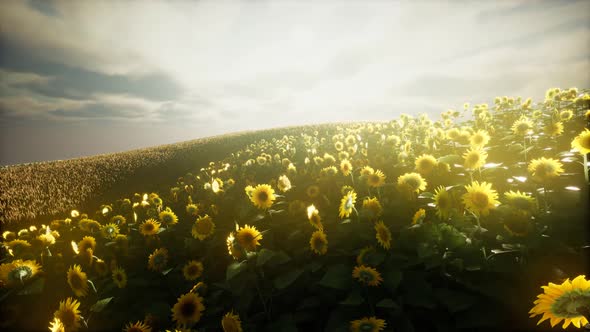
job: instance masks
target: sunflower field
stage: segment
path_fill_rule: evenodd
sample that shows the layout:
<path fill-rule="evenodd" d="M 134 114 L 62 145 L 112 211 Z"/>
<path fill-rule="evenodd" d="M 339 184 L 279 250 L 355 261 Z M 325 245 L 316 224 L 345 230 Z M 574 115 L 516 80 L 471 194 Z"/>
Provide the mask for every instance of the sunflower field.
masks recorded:
<path fill-rule="evenodd" d="M 133 188 L 136 194 L 111 200 L 93 196 L 94 208 L 84 211 L 78 205 L 47 223 L 3 224 L 0 275 L 0 328 L 9 331 L 320 331 L 536 331 L 584 328 L 590 318 L 590 236 L 587 156 L 590 151 L 590 95 L 587 90 L 551 88 L 542 101 L 497 96 L 492 104 L 463 104 L 461 111 L 447 110 L 437 120 L 404 114 L 395 120 L 378 123 L 355 123 L 309 127 L 277 137 L 255 139 L 198 169 L 176 176 L 177 182 L 154 189 Z M 146 176 L 145 187 L 154 179 Z"/>

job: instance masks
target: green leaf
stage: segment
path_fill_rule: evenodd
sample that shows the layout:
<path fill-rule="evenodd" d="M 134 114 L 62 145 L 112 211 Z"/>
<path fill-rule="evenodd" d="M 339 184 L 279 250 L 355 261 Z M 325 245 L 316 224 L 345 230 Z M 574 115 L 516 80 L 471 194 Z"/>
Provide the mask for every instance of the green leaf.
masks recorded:
<path fill-rule="evenodd" d="M 398 270 L 389 270 L 385 272 L 384 271 L 383 277 L 384 281 L 383 283 L 386 288 L 391 292 L 395 292 L 400 283 L 402 279 L 402 272 Z"/>
<path fill-rule="evenodd" d="M 283 289 L 287 287 L 293 283 L 304 271 L 303 269 L 299 268 L 288 272 L 281 275 L 276 278 L 275 279 L 273 283 L 276 288 L 279 289 Z"/>
<path fill-rule="evenodd" d="M 38 278 L 38 279 L 34 281 L 19 292 L 18 293 L 17 295 L 27 295 L 38 294 L 42 293 L 44 288 L 45 282 L 45 278 Z"/>
<path fill-rule="evenodd" d="M 390 309 L 398 309 L 400 308 L 398 304 L 394 302 L 391 298 L 385 298 L 376 304 L 376 307 Z"/>
<path fill-rule="evenodd" d="M 90 311 L 96 312 L 100 312 L 104 310 L 104 309 L 110 302 L 114 297 L 110 297 L 98 301 L 93 305 L 91 306 Z"/>
<path fill-rule="evenodd" d="M 452 313 L 458 312 L 466 309 L 470 307 L 477 301 L 476 297 L 469 294 L 463 292 L 455 291 L 444 288 L 439 288 L 435 290 L 435 296 L 439 302 L 440 302 Z"/>
<path fill-rule="evenodd" d="M 317 261 L 313 261 L 309 264 L 308 265 L 312 273 L 314 273 L 323 267 L 323 264 L 321 262 Z"/>
<path fill-rule="evenodd" d="M 351 291 L 347 297 L 347 298 L 340 302 L 339 303 L 343 305 L 349 305 L 353 306 L 362 304 L 364 302 L 364 298 L 363 297 L 358 289 L 355 289 Z"/>
<path fill-rule="evenodd" d="M 342 264 L 338 264 L 329 267 L 326 272 L 322 279 L 320 280 L 319 284 L 325 287 L 337 289 L 348 289 L 352 281 L 352 270 L 349 266 Z"/>
<path fill-rule="evenodd" d="M 454 154 L 450 155 L 447 155 L 439 158 L 438 160 L 439 162 L 443 162 L 447 164 L 452 165 L 456 163 L 462 164 L 463 160 L 463 159 L 461 156 Z"/>
<path fill-rule="evenodd" d="M 171 268 L 170 268 L 161 272 L 163 275 L 166 275 L 174 269 L 174 267 L 173 267 Z"/>
<path fill-rule="evenodd" d="M 277 254 L 273 251 L 268 249 L 261 249 L 258 253 L 256 265 L 260 267 L 261 266 L 263 266 L 275 256 Z"/>
<path fill-rule="evenodd" d="M 241 273 L 242 272 L 247 268 L 247 262 L 235 262 L 230 264 L 227 268 L 226 273 L 226 280 L 230 280 Z"/>

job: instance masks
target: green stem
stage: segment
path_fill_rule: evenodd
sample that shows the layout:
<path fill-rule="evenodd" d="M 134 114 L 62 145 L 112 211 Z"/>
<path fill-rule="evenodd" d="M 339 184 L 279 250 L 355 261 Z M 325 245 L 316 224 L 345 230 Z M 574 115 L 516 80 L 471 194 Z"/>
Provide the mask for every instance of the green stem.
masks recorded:
<path fill-rule="evenodd" d="M 259 286 L 258 279 L 258 273 L 256 273 L 255 284 L 260 300 L 263 306 L 264 311 L 268 321 L 270 321 L 270 314 L 267 308 L 266 302 L 263 297 Z"/>
<path fill-rule="evenodd" d="M 525 168 L 527 163 L 528 163 L 527 154 L 526 138 L 526 134 L 523 138 L 524 153 L 525 163 Z"/>
<path fill-rule="evenodd" d="M 583 157 L 583 161 L 584 173 L 585 179 L 587 184 L 590 184 L 589 176 L 588 171 L 588 159 L 587 154 L 584 154 Z"/>
<path fill-rule="evenodd" d="M 366 285 L 363 286 L 363 287 L 367 302 L 368 306 L 369 306 L 369 310 L 372 316 L 375 316 L 375 309 L 372 302 L 369 292 L 369 287 Z"/>

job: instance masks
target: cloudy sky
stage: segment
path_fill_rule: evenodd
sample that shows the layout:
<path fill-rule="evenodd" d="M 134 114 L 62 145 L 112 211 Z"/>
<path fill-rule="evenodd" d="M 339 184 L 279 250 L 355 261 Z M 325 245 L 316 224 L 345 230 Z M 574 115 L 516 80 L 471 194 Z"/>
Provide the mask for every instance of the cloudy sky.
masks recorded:
<path fill-rule="evenodd" d="M 60 159 L 127 150 L 243 130 L 335 121 L 390 120 L 402 113 L 434 115 L 450 108 L 460 108 L 463 102 L 490 102 L 497 94 L 540 98 L 550 86 L 590 88 L 590 1 L 384 1 L 110 1 L 37 0 L 33 1 L 2 1 L 0 15 L 0 164 Z"/>

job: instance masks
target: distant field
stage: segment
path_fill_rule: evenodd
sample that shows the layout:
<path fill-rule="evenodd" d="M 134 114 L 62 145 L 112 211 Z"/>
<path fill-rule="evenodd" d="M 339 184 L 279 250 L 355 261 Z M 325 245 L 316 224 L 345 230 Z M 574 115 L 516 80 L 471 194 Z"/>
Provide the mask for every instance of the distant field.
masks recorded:
<path fill-rule="evenodd" d="M 299 132 L 302 127 L 289 127 L 257 131 L 248 131 L 198 139 L 172 144 L 134 150 L 126 152 L 99 155 L 66 160 L 32 163 L 0 167 L 0 223 L 7 224 L 47 221 L 53 217 L 75 208 L 95 207 L 99 202 L 94 202 L 93 198 L 108 199 L 132 194 L 139 190 L 149 190 L 173 183 L 176 178 L 188 171 L 205 166 L 209 161 L 226 157 L 228 153 L 262 138 L 269 139 Z M 306 127 L 307 128 L 333 128 L 336 124 L 326 124 Z"/>

